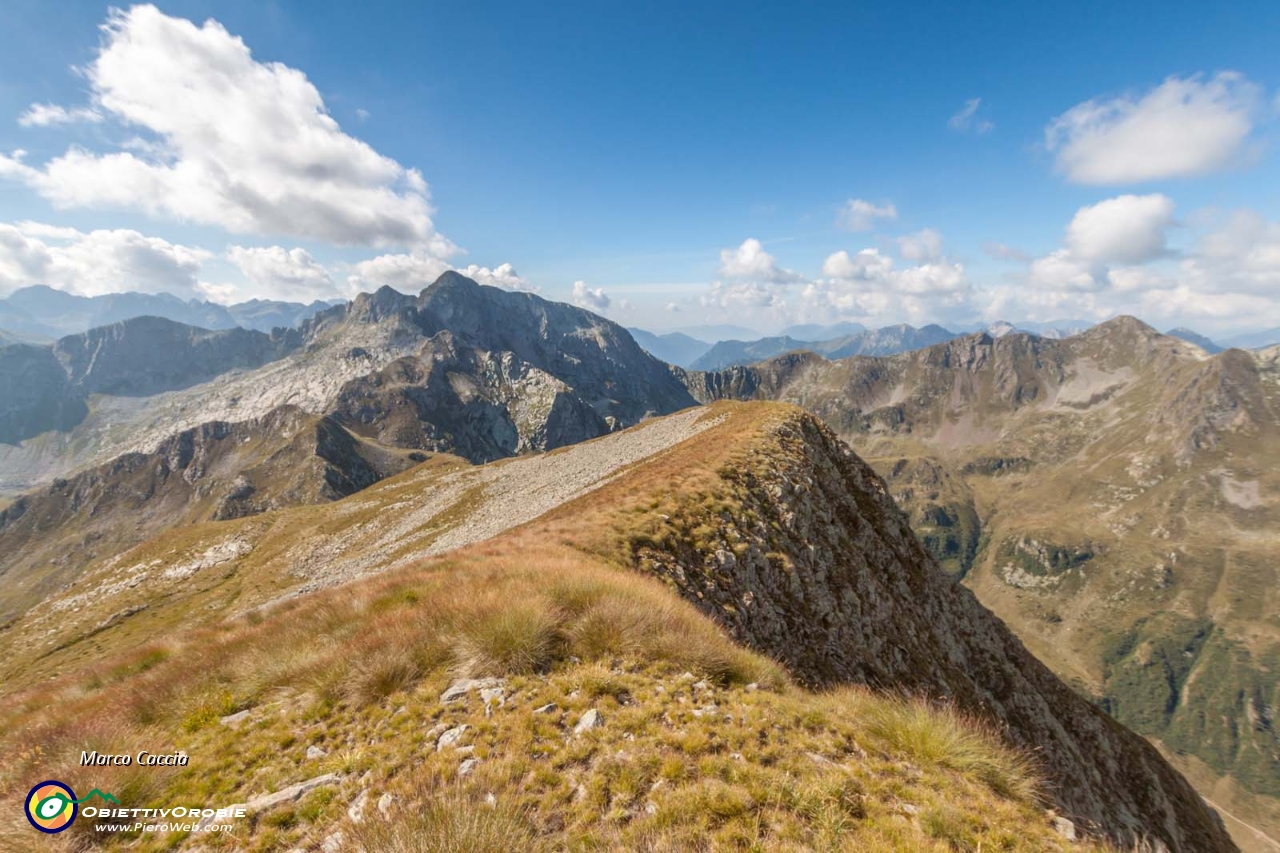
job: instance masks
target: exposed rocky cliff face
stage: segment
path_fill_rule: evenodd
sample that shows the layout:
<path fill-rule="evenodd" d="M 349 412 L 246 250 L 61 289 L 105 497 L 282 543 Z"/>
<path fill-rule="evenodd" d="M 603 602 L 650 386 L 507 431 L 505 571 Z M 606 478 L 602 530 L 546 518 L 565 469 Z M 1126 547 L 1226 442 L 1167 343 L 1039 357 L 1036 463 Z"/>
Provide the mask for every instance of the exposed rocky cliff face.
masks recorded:
<path fill-rule="evenodd" d="M 46 432 L 38 441 L 0 448 L 0 486 L 10 493 L 128 452 L 149 452 L 169 436 L 211 420 L 236 421 L 260 417 L 286 403 L 318 415 L 333 414 L 359 433 L 414 447 L 456 451 L 478 461 L 580 441 L 697 403 L 666 365 L 642 350 L 622 327 L 582 309 L 485 286 L 450 271 L 416 297 L 385 288 L 313 315 L 294 330 L 278 329 L 270 335 L 238 329 L 210 333 L 155 318 L 141 318 L 61 340 L 45 352 L 0 348 L 0 361 L 12 360 L 16 369 L 0 376 L 0 391 L 13 384 L 12 403 L 0 402 L 0 441 L 19 442 Z M 53 391 L 34 391 L 24 377 L 47 375 Z M 91 411 L 84 405 L 88 394 L 100 394 Z"/>
<path fill-rule="evenodd" d="M 724 486 L 713 501 L 689 501 L 668 523 L 669 536 L 636 539 L 634 557 L 639 567 L 665 577 L 690 600 L 728 626 L 737 638 L 782 660 L 794 674 L 816 686 L 851 682 L 951 699 L 965 709 L 995 720 L 1014 741 L 1035 752 L 1054 784 L 1049 796 L 1073 821 L 1129 845 L 1141 838 L 1157 839 L 1176 852 L 1234 850 L 1226 831 L 1188 783 L 1147 743 L 1065 686 L 965 589 L 945 574 L 917 541 L 881 478 L 814 418 L 794 411 L 778 423 L 769 442 L 758 446 L 749 457 L 721 470 Z"/>
<path fill-rule="evenodd" d="M 197 385 L 232 370 L 255 368 L 280 358 L 301 344 L 298 333 L 281 329 L 271 335 L 237 328 L 213 332 L 154 317 L 139 317 L 63 338 L 48 346 L 20 344 L 0 347 L 0 442 L 14 444 L 49 430 L 69 431 L 88 415 L 88 396 L 95 394 L 142 397 Z"/>
<path fill-rule="evenodd" d="M 101 393 L 128 396 L 148 396 L 201 383 L 230 370 L 255 368 L 283 356 L 301 344 L 301 338 L 296 332 L 282 329 L 270 334 L 237 328 L 215 331 L 204 330 L 156 317 L 140 317 L 59 339 L 53 346 L 53 355 L 65 369 L 72 384 L 86 394 Z"/>
<path fill-rule="evenodd" d="M 70 430 L 85 419 L 88 409 L 84 395 L 75 391 L 66 372 L 54 357 L 49 346 L 14 343 L 0 347 L 0 443 L 13 443 L 49 430 Z"/>
<path fill-rule="evenodd" d="M 589 312 L 529 295 L 480 286 L 456 273 L 447 273 L 415 300 L 385 288 L 351 309 L 376 322 L 394 318 L 417 329 L 424 338 L 416 353 L 345 385 L 331 409 L 338 419 L 359 431 L 395 445 L 452 451 L 478 462 L 529 451 L 551 449 L 598 436 L 656 414 L 666 414 L 697 403 L 666 366 L 641 349 L 624 329 Z"/>
<path fill-rule="evenodd" d="M 1217 774 L 1203 789 L 1228 810 L 1274 835 L 1280 831 L 1280 735 L 1269 719 L 1280 692 L 1280 632 L 1275 621 L 1280 543 L 1274 535 L 1280 516 L 1280 379 L 1274 354 L 1229 350 L 1214 356 L 1124 316 L 1064 340 L 979 333 L 898 357 L 829 361 L 804 352 L 722 372 L 682 374 L 698 398 L 778 399 L 793 402 L 818 415 L 884 475 L 924 546 L 1016 631 L 1019 637 L 1063 678 L 1110 710 L 1120 721 L 1153 738 L 1179 760 L 1201 762 L 1199 781 Z"/>

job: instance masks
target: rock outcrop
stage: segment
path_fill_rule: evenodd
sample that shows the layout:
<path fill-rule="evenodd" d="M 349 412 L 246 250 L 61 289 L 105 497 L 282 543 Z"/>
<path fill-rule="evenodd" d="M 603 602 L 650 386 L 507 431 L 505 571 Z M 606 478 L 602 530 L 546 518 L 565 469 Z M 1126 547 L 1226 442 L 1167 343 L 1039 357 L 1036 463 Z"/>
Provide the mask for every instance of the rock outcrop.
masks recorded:
<path fill-rule="evenodd" d="M 717 493 L 715 502 L 692 502 L 670 523 L 675 535 L 637 541 L 633 557 L 640 568 L 659 574 L 744 642 L 781 660 L 797 676 L 815 687 L 853 682 L 949 700 L 996 723 L 1010 739 L 1033 752 L 1054 785 L 1048 794 L 1063 815 L 1089 832 L 1107 834 L 1126 846 L 1141 838 L 1161 839 L 1173 851 L 1211 851 L 1235 849 L 1221 823 L 1190 786 L 1151 745 L 1068 688 L 1045 667 L 972 594 L 944 572 L 918 542 L 880 477 L 815 418 L 793 411 L 751 456 L 721 473 L 729 493 Z"/>
<path fill-rule="evenodd" d="M 809 353 L 792 353 L 758 364 L 712 373 L 680 373 L 698 399 L 771 399 L 796 403 L 818 416 L 876 466 L 927 548 L 994 610 L 1043 661 L 1126 725 L 1159 742 L 1183 769 L 1209 768 L 1262 800 L 1223 803 L 1275 836 L 1280 792 L 1280 731 L 1267 722 L 1280 694 L 1280 630 L 1273 616 L 1280 544 L 1273 532 L 1280 523 L 1280 378 L 1275 351 L 1227 350 L 1215 355 L 1128 317 L 1120 317 L 1060 341 L 1020 333 L 971 335 L 896 357 L 828 360 Z M 1223 785 L 1197 769 L 1197 781 L 1219 802 Z M 1034 542 L 1057 554 L 1036 556 Z"/>

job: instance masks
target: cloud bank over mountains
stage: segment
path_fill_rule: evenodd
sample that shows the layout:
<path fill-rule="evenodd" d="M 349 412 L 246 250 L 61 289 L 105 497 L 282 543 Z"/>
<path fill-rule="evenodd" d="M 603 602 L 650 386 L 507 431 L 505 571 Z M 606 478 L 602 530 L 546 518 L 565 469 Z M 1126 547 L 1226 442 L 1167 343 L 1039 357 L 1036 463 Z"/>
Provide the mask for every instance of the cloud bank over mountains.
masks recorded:
<path fill-rule="evenodd" d="M 1175 201 L 1161 193 L 1121 195 L 1079 208 L 1064 227 L 1060 247 L 1039 256 L 1000 243 L 990 249 L 1009 268 L 1002 281 L 983 287 L 972 281 L 964 263 L 947 253 L 941 233 L 931 227 L 891 240 L 896 252 L 877 246 L 835 251 L 822 260 L 819 275 L 807 280 L 781 274 L 777 262 L 754 237 L 721 252 L 723 281 L 714 282 L 698 300 L 701 307 L 721 310 L 725 319 L 749 313 L 763 324 L 851 319 L 873 323 L 896 317 L 914 324 L 982 322 L 1011 317 L 1044 322 L 1066 317 L 1101 320 L 1122 313 L 1133 313 L 1157 322 L 1196 316 L 1211 326 L 1280 324 L 1280 225 L 1246 209 L 1199 218 L 1195 228 L 1177 219 Z M 1181 231 L 1195 235 L 1186 249 L 1171 249 L 1171 234 Z"/>

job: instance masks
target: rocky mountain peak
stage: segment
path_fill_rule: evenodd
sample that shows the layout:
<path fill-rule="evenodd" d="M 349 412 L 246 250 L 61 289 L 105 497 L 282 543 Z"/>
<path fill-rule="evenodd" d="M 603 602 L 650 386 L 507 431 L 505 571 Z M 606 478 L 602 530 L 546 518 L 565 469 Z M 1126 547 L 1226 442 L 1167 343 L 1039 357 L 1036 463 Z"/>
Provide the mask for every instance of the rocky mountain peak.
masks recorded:
<path fill-rule="evenodd" d="M 385 284 L 373 293 L 362 293 L 353 299 L 345 313 L 345 319 L 367 323 L 375 323 L 394 315 L 400 315 L 414 305 L 414 298 Z"/>

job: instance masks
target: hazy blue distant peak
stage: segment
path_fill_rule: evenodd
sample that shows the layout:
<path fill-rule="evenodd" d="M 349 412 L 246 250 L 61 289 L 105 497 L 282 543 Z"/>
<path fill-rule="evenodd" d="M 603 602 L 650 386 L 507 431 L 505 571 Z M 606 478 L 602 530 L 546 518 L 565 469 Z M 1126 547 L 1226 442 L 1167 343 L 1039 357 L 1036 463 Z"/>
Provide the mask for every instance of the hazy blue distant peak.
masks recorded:
<path fill-rule="evenodd" d="M 154 316 L 200 328 L 215 330 L 239 327 L 262 331 L 278 327 L 293 327 L 317 312 L 346 300 L 315 301 L 309 304 L 259 299 L 227 306 L 195 299 L 185 300 L 168 293 L 153 294 L 128 291 L 89 297 L 70 293 L 43 285 L 34 285 L 18 289 L 0 301 L 0 330 L 25 338 L 54 339 L 137 317 Z"/>
<path fill-rule="evenodd" d="M 809 341 L 823 341 L 855 334 L 866 331 L 866 327 L 858 322 L 847 321 L 826 325 L 812 323 L 791 325 L 780 330 L 779 336 L 789 337 Z"/>
<path fill-rule="evenodd" d="M 1256 332 L 1233 336 L 1222 341 L 1222 346 L 1227 347 L 1245 349 L 1259 349 L 1280 343 L 1280 326 Z"/>

